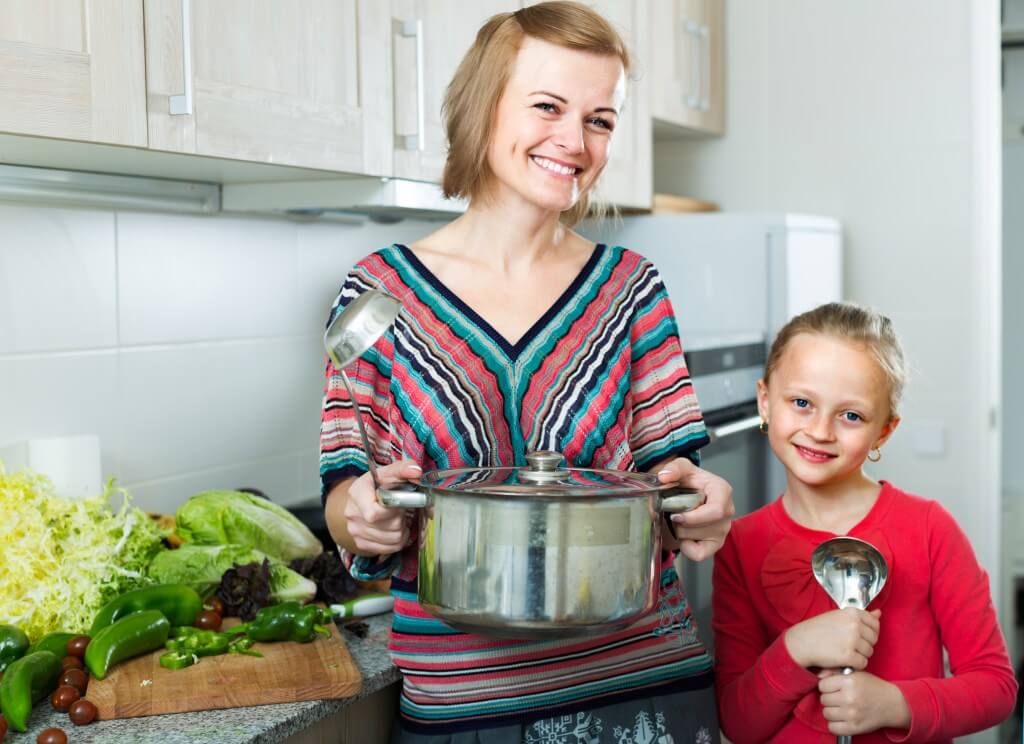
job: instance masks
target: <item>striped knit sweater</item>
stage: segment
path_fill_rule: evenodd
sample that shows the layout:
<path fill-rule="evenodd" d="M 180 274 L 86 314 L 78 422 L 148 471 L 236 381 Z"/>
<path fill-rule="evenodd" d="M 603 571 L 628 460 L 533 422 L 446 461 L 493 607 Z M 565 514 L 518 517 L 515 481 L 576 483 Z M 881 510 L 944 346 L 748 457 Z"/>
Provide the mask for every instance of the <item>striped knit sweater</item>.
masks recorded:
<path fill-rule="evenodd" d="M 404 309 L 392 329 L 348 370 L 378 464 L 410 457 L 425 470 L 472 466 L 523 465 L 525 452 L 556 449 L 574 466 L 646 471 L 670 456 L 695 456 L 708 439 L 682 355 L 673 309 L 655 267 L 643 257 L 625 249 L 598 245 L 584 268 L 560 298 L 515 345 L 509 343 L 438 280 L 407 247 L 395 245 L 372 254 L 353 268 L 339 293 L 331 317 L 368 287 L 381 287 L 401 300 Z M 558 642 L 493 639 L 455 631 L 430 615 L 416 602 L 417 554 L 414 546 L 399 554 L 372 559 L 344 556 L 354 576 L 365 580 L 390 576 L 396 606 L 389 648 L 404 677 L 401 710 L 406 728 L 427 733 L 482 728 L 636 697 L 711 685 L 710 660 L 699 640 L 670 556 L 663 553 L 659 609 L 626 629 L 605 637 Z M 365 473 L 367 465 L 354 424 L 352 404 L 334 368 L 328 363 L 322 421 L 320 469 L 324 495 L 337 480 Z"/>

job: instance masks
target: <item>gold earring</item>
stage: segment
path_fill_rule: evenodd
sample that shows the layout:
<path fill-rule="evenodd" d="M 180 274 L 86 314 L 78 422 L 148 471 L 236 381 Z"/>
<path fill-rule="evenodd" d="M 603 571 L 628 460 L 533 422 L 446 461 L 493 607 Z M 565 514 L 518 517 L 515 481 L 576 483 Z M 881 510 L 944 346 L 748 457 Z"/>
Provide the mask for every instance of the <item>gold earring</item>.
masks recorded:
<path fill-rule="evenodd" d="M 759 425 L 758 430 L 763 434 L 768 434 L 768 423 L 767 419 L 763 419 Z"/>
<path fill-rule="evenodd" d="M 882 456 L 880 448 L 876 447 L 867 455 L 867 459 L 872 462 L 879 462 Z M 872 451 L 875 454 L 872 457 Z"/>

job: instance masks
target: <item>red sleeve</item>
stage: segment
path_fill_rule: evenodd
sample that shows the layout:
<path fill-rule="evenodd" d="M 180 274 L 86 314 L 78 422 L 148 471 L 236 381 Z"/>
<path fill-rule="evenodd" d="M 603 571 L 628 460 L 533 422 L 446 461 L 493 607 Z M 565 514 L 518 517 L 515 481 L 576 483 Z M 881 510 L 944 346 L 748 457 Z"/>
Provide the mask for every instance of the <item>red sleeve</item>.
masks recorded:
<path fill-rule="evenodd" d="M 951 677 L 940 679 L 926 678 L 894 682 L 902 691 L 911 711 L 912 723 L 908 732 L 886 732 L 891 741 L 922 742 L 957 737 L 994 726 L 1007 718 L 1014 708 L 1017 686 L 991 598 L 988 577 L 979 564 L 966 536 L 949 513 L 940 504 L 932 502 L 928 513 L 929 559 L 931 567 L 931 609 L 940 630 L 942 642 L 948 653 Z"/>
<path fill-rule="evenodd" d="M 786 649 L 782 634 L 771 643 L 766 636 L 744 576 L 735 528 L 714 560 L 712 594 L 716 681 L 720 724 L 725 735 L 735 744 L 763 742 L 777 732 L 791 716 L 798 702 L 818 685 L 818 677 L 797 664 Z"/>

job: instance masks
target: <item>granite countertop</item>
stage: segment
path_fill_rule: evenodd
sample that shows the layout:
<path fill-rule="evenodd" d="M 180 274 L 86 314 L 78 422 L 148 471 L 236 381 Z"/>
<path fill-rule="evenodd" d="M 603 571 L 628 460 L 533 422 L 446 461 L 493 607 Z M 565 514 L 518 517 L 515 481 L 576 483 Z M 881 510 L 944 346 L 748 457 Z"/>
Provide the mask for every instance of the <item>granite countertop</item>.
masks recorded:
<path fill-rule="evenodd" d="M 69 744 L 212 744 L 267 744 L 279 741 L 338 711 L 349 703 L 372 694 L 399 680 L 400 676 L 387 651 L 387 641 L 392 617 L 390 613 L 365 619 L 370 631 L 363 639 L 346 630 L 341 630 L 349 651 L 363 677 L 363 687 L 358 696 L 342 700 L 325 700 L 267 705 L 96 722 L 80 727 L 73 725 L 66 714 L 56 712 L 47 700 L 39 701 L 30 720 L 27 734 L 9 731 L 4 744 L 34 744 L 38 733 L 49 727 L 62 728 L 68 736 Z"/>

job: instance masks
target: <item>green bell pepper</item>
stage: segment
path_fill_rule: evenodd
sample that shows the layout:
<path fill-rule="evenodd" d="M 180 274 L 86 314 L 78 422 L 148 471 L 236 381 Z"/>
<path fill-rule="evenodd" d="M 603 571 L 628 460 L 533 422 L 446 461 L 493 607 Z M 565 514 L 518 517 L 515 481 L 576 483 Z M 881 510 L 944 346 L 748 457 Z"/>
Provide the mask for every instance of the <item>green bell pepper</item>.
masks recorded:
<path fill-rule="evenodd" d="M 0 682 L 0 709 L 11 727 L 17 731 L 24 733 L 27 729 L 27 722 L 34 704 L 48 695 L 54 690 L 61 673 L 61 659 L 49 651 L 39 651 L 24 656 L 10 664 Z"/>
<path fill-rule="evenodd" d="M 135 657 L 163 646 L 168 638 L 170 630 L 168 619 L 158 610 L 145 610 L 128 615 L 102 629 L 93 637 L 86 650 L 84 661 L 87 668 L 95 678 L 103 680 L 110 668 L 121 661 Z"/>
<path fill-rule="evenodd" d="M 292 641 L 303 643 L 312 641 L 318 634 L 330 636 L 330 631 L 324 626 L 331 621 L 331 615 L 327 609 L 314 605 L 303 606 L 294 600 L 258 610 L 253 621 L 233 627 L 228 633 L 233 634 L 243 633 L 253 640 L 259 642 Z"/>
<path fill-rule="evenodd" d="M 65 632 L 53 632 L 44 636 L 38 641 L 31 645 L 27 653 L 31 653 L 44 650 L 49 651 L 61 659 L 68 655 L 67 644 L 76 634 Z"/>
<path fill-rule="evenodd" d="M 29 640 L 26 634 L 20 629 L 12 625 L 0 625 L 0 674 L 4 671 L 10 664 L 25 655 L 29 647 Z"/>
<path fill-rule="evenodd" d="M 202 608 L 202 600 L 197 592 L 188 586 L 168 584 L 142 588 L 123 594 L 112 600 L 101 609 L 90 628 L 89 635 L 95 638 L 100 631 L 124 617 L 133 613 L 149 610 L 156 610 L 162 613 L 172 626 L 184 626 L 191 625 Z"/>

